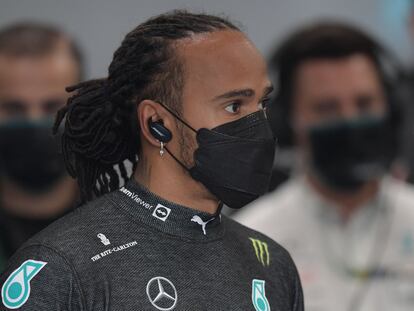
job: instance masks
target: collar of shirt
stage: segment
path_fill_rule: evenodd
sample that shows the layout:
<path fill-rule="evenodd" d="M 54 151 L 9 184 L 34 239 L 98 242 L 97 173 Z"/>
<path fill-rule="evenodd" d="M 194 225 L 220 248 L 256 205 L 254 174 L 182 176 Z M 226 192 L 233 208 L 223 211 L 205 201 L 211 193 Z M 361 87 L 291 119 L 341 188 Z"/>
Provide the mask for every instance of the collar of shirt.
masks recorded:
<path fill-rule="evenodd" d="M 151 192 L 143 186 L 131 179 L 122 187 L 119 190 L 114 192 L 115 200 L 115 204 L 122 208 L 139 221 L 153 228 L 166 234 L 190 240 L 205 241 L 209 241 L 221 238 L 224 234 L 224 226 L 221 219 L 220 208 L 217 214 L 213 215 L 203 212 L 168 201 Z"/>
<path fill-rule="evenodd" d="M 359 222 L 365 220 L 369 222 L 378 214 L 384 214 L 391 207 L 388 201 L 390 200 L 387 189 L 389 181 L 387 177 L 384 177 L 381 181 L 377 194 L 369 201 L 358 208 L 351 216 L 349 220 L 345 222 L 338 211 L 339 207 L 335 203 L 324 198 L 311 187 L 305 177 L 301 176 L 297 181 L 299 186 L 305 202 L 306 202 L 310 212 L 316 214 L 316 215 L 320 221 L 338 225 L 341 226 L 349 226 L 355 222 Z"/>

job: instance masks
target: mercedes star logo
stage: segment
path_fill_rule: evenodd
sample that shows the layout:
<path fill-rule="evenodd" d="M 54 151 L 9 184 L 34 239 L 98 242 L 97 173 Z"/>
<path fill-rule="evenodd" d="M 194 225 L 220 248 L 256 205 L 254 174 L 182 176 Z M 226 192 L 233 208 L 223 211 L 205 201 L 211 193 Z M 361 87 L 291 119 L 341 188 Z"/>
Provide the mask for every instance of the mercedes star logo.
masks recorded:
<path fill-rule="evenodd" d="M 163 277 L 159 276 L 153 278 L 147 283 L 146 292 L 149 299 L 152 305 L 159 310 L 166 311 L 173 310 L 177 303 L 177 298 L 178 298 L 176 289 L 174 285 L 171 281 Z"/>

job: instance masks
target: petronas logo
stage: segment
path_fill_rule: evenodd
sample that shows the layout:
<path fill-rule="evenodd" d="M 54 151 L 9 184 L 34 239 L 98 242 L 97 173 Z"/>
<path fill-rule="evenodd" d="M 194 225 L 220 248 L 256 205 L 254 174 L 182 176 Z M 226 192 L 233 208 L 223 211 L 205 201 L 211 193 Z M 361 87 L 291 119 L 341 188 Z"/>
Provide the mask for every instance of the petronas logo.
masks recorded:
<path fill-rule="evenodd" d="M 271 311 L 268 299 L 267 299 L 265 291 L 265 280 L 253 279 L 252 284 L 252 302 L 254 307 L 256 311 Z"/>
<path fill-rule="evenodd" d="M 24 305 L 29 298 L 31 289 L 30 283 L 33 278 L 42 270 L 47 263 L 39 261 L 31 260 L 27 260 L 8 277 L 2 288 L 1 294 L 2 296 L 2 301 L 5 306 L 10 309 L 17 309 Z"/>
<path fill-rule="evenodd" d="M 255 253 L 258 260 L 263 266 L 269 266 L 270 262 L 270 257 L 267 243 L 257 239 L 251 238 L 249 238 L 251 241 L 252 242 Z"/>

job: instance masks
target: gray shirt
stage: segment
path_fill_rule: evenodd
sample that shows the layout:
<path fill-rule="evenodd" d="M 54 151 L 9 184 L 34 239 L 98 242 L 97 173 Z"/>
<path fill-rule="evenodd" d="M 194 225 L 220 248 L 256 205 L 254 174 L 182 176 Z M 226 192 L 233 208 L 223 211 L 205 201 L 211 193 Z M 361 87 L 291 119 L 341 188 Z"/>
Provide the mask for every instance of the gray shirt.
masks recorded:
<path fill-rule="evenodd" d="M 5 272 L 0 277 L 2 301 L 0 310 L 18 309 L 23 310 L 106 310 L 239 310 L 274 311 L 303 310 L 303 300 L 301 286 L 295 266 L 286 250 L 266 236 L 243 226 L 224 216 L 218 215 L 214 216 L 169 202 L 155 195 L 133 181 L 129 181 L 125 187 L 99 198 L 57 221 L 30 240 L 12 257 Z"/>

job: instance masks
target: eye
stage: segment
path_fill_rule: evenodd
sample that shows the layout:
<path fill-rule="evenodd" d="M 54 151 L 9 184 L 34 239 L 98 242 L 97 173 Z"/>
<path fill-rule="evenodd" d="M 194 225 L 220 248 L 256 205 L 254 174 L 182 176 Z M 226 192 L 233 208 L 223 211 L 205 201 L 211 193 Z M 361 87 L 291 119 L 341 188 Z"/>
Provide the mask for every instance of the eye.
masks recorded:
<path fill-rule="evenodd" d="M 60 99 L 49 99 L 44 102 L 43 105 L 44 112 L 47 114 L 55 114 L 60 108 L 64 106 L 65 102 L 64 100 Z"/>
<path fill-rule="evenodd" d="M 24 102 L 17 100 L 11 100 L 0 103 L 0 110 L 1 110 L 9 117 L 17 117 L 24 116 L 26 112 L 26 106 Z"/>
<path fill-rule="evenodd" d="M 372 111 L 375 103 L 375 99 L 373 96 L 367 95 L 362 95 L 356 98 L 356 104 L 358 108 L 358 110 L 362 113 L 368 113 Z"/>
<path fill-rule="evenodd" d="M 232 103 L 226 106 L 225 109 L 228 112 L 233 114 L 237 114 L 240 110 L 241 104 L 236 102 Z"/>

